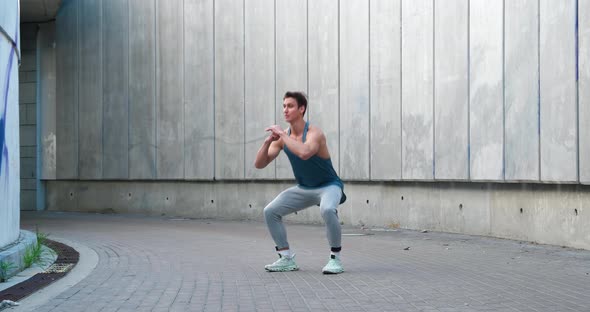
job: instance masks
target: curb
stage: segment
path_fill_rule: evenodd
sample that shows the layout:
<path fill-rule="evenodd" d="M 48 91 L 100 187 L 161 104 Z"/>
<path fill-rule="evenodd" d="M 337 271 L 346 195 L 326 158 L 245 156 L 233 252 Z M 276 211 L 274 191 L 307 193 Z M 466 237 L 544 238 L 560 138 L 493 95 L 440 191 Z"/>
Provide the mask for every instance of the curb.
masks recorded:
<path fill-rule="evenodd" d="M 98 255 L 91 249 L 85 246 L 69 241 L 62 239 L 48 239 L 45 244 L 58 254 L 56 261 L 48 268 L 44 272 L 36 274 L 30 278 L 0 292 L 0 301 L 5 300 L 20 301 L 18 306 L 14 306 L 8 309 L 11 311 L 33 311 L 48 301 L 79 282 L 94 270 L 98 262 Z"/>

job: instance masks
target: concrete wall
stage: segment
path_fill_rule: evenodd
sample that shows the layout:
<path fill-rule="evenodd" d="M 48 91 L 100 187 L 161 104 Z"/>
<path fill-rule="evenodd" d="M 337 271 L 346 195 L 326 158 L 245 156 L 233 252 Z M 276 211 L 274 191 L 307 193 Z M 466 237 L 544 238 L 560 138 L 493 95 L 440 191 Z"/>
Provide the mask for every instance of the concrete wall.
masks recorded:
<path fill-rule="evenodd" d="M 55 22 L 48 22 L 37 25 L 39 27 L 36 40 L 37 44 L 37 64 L 38 68 L 37 97 L 37 114 L 38 118 L 37 129 L 37 172 L 37 197 L 36 210 L 43 210 L 45 201 L 45 179 L 55 179 L 56 175 L 56 65 Z"/>
<path fill-rule="evenodd" d="M 43 210 L 44 198 L 44 191 L 42 179 L 55 178 L 55 94 L 56 90 L 55 47 L 55 21 L 45 23 L 24 23 L 20 25 L 22 45 L 22 61 L 19 70 L 19 105 L 20 127 L 20 150 L 21 154 L 20 163 L 21 185 L 20 206 L 21 210 Z"/>
<path fill-rule="evenodd" d="M 36 42 L 38 27 L 36 23 L 20 24 L 22 59 L 19 69 L 19 105 L 20 127 L 20 148 L 21 154 L 20 161 L 21 187 L 20 204 L 21 210 L 36 210 L 37 186 L 37 123 L 37 75 Z"/>
<path fill-rule="evenodd" d="M 499 237 L 590 249 L 590 205 L 590 186 L 578 185 L 561 185 L 442 182 L 433 183 L 413 182 L 358 182 L 345 184 L 349 200 L 339 208 L 339 217 L 345 226 L 422 229 Z M 48 184 L 47 207 L 51 210 L 109 213 L 116 212 L 149 214 L 157 216 L 263 220 L 262 210 L 280 191 L 293 184 L 286 182 L 244 182 L 129 181 L 53 181 Z M 286 218 L 292 222 L 323 223 L 318 207 L 314 206 L 295 215 L 291 215 Z"/>
<path fill-rule="evenodd" d="M 578 105 L 579 113 L 578 118 L 579 138 L 587 138 L 590 134 L 590 1 L 587 0 L 578 2 L 578 58 L 578 70 L 577 74 L 578 82 Z M 584 183 L 590 183 L 590 140 L 586 139 L 579 139 L 579 153 L 578 158 L 580 165 L 580 181 Z"/>
<path fill-rule="evenodd" d="M 587 1 L 511 1 L 457 0 L 442 2 L 433 0 L 277 1 L 248 0 L 240 2 L 222 0 L 146 1 L 129 0 L 115 1 L 64 1 L 57 17 L 57 122 L 56 179 L 118 179 L 209 180 L 289 179 L 293 176 L 283 155 L 269 168 L 258 172 L 252 168 L 253 157 L 265 134 L 262 128 L 275 122 L 284 125 L 280 112 L 283 92 L 287 90 L 301 90 L 310 94 L 309 120 L 325 129 L 336 169 L 348 181 L 416 180 L 572 183 L 588 183 L 588 122 L 585 95 L 589 92 L 587 54 L 578 52 L 587 48 Z"/>
<path fill-rule="evenodd" d="M 19 5 L 17 0 L 3 1 L 0 13 L 0 26 L 6 34 L 0 33 L 0 249 L 18 239 L 19 233 L 20 214 L 19 210 L 20 200 L 20 170 L 19 165 L 20 161 L 19 140 L 19 79 L 18 72 L 20 49 L 19 20 Z"/>
<path fill-rule="evenodd" d="M 345 208 L 346 222 L 421 228 L 506 237 L 588 248 L 588 188 L 580 184 L 590 184 L 590 16 L 590 0 L 516 0 L 345 0 L 242 0 L 107 0 L 65 0 L 56 18 L 55 78 L 55 144 L 43 149 L 43 162 L 56 164 L 42 177 L 48 181 L 47 207 L 57 210 L 159 212 L 199 217 L 258 218 L 262 207 L 293 175 L 284 154 L 265 170 L 254 170 L 252 164 L 255 152 L 265 138 L 264 127 L 274 123 L 284 125 L 281 115 L 282 94 L 288 90 L 302 90 L 309 94 L 308 120 L 324 129 L 336 170 L 348 183 L 350 201 Z M 312 213 L 300 221 L 319 222 L 317 214 Z"/>

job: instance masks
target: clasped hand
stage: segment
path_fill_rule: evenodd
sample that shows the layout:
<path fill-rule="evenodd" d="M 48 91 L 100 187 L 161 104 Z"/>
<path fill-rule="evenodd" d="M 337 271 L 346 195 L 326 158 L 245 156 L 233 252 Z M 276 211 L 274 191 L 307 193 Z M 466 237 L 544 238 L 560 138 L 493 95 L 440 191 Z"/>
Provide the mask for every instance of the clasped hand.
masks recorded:
<path fill-rule="evenodd" d="M 279 139 L 281 135 L 285 133 L 285 132 L 280 126 L 276 125 L 273 125 L 266 128 L 265 131 L 270 132 L 270 136 L 265 140 L 270 141 L 275 141 Z"/>

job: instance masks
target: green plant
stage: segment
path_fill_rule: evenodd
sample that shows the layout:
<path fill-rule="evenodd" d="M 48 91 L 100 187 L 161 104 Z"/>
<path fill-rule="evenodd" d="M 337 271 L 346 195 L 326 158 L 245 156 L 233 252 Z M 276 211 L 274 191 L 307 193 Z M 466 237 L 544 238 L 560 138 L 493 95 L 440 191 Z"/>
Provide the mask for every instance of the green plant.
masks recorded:
<path fill-rule="evenodd" d="M 6 261 L 0 261 L 0 282 L 4 282 L 8 280 L 8 275 L 9 271 L 17 267 L 14 265 L 14 263 Z"/>
<path fill-rule="evenodd" d="M 48 234 L 39 232 L 37 228 L 36 233 L 36 242 L 32 244 L 26 248 L 23 260 L 25 268 L 29 268 L 31 265 L 36 264 L 43 266 L 51 260 L 43 256 L 43 246 L 47 240 Z M 51 255 L 55 254 L 54 250 L 48 249 Z"/>
<path fill-rule="evenodd" d="M 47 240 L 47 239 L 49 235 L 45 233 L 36 232 L 37 240 L 37 244 L 42 245 L 44 245 Z"/>
<path fill-rule="evenodd" d="M 37 263 L 40 260 L 42 251 L 42 245 L 41 245 L 36 242 L 28 246 L 25 250 L 24 259 L 23 257 L 24 267 L 25 269 L 30 267 L 33 263 Z"/>

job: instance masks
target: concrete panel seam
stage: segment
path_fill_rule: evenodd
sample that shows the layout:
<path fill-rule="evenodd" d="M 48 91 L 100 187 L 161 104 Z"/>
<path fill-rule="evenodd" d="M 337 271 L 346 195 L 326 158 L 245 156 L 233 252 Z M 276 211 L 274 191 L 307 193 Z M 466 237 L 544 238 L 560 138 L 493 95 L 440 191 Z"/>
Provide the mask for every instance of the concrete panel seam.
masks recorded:
<path fill-rule="evenodd" d="M 128 94 L 127 99 L 127 136 L 128 140 L 127 149 L 127 173 L 126 177 L 130 179 L 131 169 L 130 151 L 131 131 L 131 100 L 130 91 L 131 69 L 130 71 L 131 65 L 130 56 L 131 52 L 130 45 L 131 40 L 127 39 L 127 59 L 128 57 L 127 66 L 127 90 Z M 127 32 L 129 38 L 131 29 L 131 20 L 130 16 L 131 14 L 131 5 L 129 0 L 127 2 Z M 104 165 L 103 168 L 104 171 Z"/>
<path fill-rule="evenodd" d="M 467 24 L 466 22 L 467 30 L 467 180 L 470 181 L 471 179 L 471 108 L 471 88 L 470 90 L 471 84 L 470 74 L 471 64 L 470 35 L 470 2 L 471 1 L 467 0 Z"/>
<path fill-rule="evenodd" d="M 400 17 L 399 15 L 400 21 L 399 39 L 400 59 L 399 58 L 400 66 L 400 91 L 399 95 L 400 99 L 400 109 L 399 113 L 400 127 L 400 180 L 403 180 L 403 146 L 404 148 L 403 139 L 403 91 L 402 93 L 403 87 L 403 0 L 400 0 Z"/>
<path fill-rule="evenodd" d="M 309 76 L 310 78 L 309 71 L 309 0 L 306 0 L 306 93 L 308 97 L 308 101 L 309 99 Z M 310 118 L 310 113 L 308 112 L 306 107 L 306 116 L 308 123 Z"/>
<path fill-rule="evenodd" d="M 158 120 L 159 114 L 159 110 L 158 101 L 160 92 L 159 91 L 159 78 L 158 80 L 159 73 L 158 58 L 159 60 L 158 28 L 158 24 L 159 20 L 158 15 L 158 4 L 157 0 L 154 0 L 154 45 L 155 49 L 154 58 L 154 106 L 155 133 L 154 135 L 155 145 L 155 162 L 154 164 L 155 178 L 158 178 L 159 173 L 158 166 L 158 159 L 159 137 L 159 133 L 158 128 L 159 124 Z"/>
<path fill-rule="evenodd" d="M 273 0 L 273 23 L 274 27 L 273 31 L 274 41 L 273 43 L 274 47 L 273 59 L 274 63 L 273 67 L 274 75 L 274 95 L 273 99 L 277 99 L 277 48 L 276 41 L 277 43 L 276 30 L 277 26 L 276 19 L 276 0 Z M 276 115 L 277 117 L 277 107 L 278 103 L 274 103 L 273 107 L 274 109 L 274 124 L 277 124 Z M 273 160 L 274 174 L 274 179 L 277 179 L 277 162 Z"/>
<path fill-rule="evenodd" d="M 541 138 L 541 88 L 540 83 L 541 79 L 540 66 L 541 59 L 540 50 L 540 43 L 541 39 L 540 26 L 541 28 L 540 1 L 542 0 L 537 0 L 537 129 L 538 151 L 538 178 L 540 181 L 542 177 L 542 173 L 541 171 L 542 167 L 541 160 L 541 143 L 542 145 Z"/>
<path fill-rule="evenodd" d="M 433 17 L 432 28 L 432 92 L 433 96 L 432 101 L 432 150 L 432 179 L 436 179 L 436 121 L 436 1 L 432 0 L 432 19 Z"/>
<path fill-rule="evenodd" d="M 368 20 L 367 18 L 368 26 L 368 31 L 367 35 L 368 39 L 368 61 L 367 65 L 368 79 L 368 110 L 369 114 L 368 123 L 368 152 L 371 153 L 371 111 L 371 50 L 371 10 L 370 6 L 371 0 L 367 0 Z M 371 158 L 369 154 L 368 161 L 368 180 L 371 180 Z"/>
<path fill-rule="evenodd" d="M 80 169 L 80 155 L 79 132 L 80 127 L 79 120 L 80 86 L 79 82 L 81 78 L 81 72 L 80 68 L 81 62 L 81 56 L 82 52 L 80 46 L 81 31 L 80 28 L 80 19 L 81 11 L 80 7 L 82 2 L 77 2 L 76 9 L 76 34 L 77 38 L 76 42 L 77 46 L 75 48 L 78 54 L 77 73 L 77 79 L 78 83 L 76 85 L 77 90 L 76 95 L 77 100 L 75 104 L 76 126 L 77 129 L 76 132 L 77 135 L 75 139 L 77 148 L 76 163 L 77 172 L 76 172 L 75 176 L 79 177 Z"/>
<path fill-rule="evenodd" d="M 216 23 L 215 16 L 215 0 L 211 0 L 213 1 L 212 9 L 213 8 L 211 13 L 213 18 L 213 48 L 211 52 L 213 53 L 213 117 L 212 115 L 213 121 L 213 181 L 215 181 L 215 176 L 217 173 L 217 126 L 215 121 L 215 117 L 217 106 L 217 92 L 215 92 L 217 85 L 216 80 L 217 82 L 217 61 L 215 57 L 216 53 L 215 52 L 215 45 L 217 36 L 215 36 L 215 21 Z"/>
<path fill-rule="evenodd" d="M 578 29 L 579 14 L 578 5 L 578 0 L 576 0 L 576 11 L 575 20 L 576 18 L 575 26 L 574 39 L 576 43 L 575 52 L 576 50 L 576 166 L 577 180 L 580 184 L 580 171 L 582 170 L 580 167 L 580 87 L 579 74 L 580 52 L 580 37 Z"/>
<path fill-rule="evenodd" d="M 242 130 L 244 150 L 243 161 L 243 179 L 247 178 L 246 177 L 246 166 L 247 168 L 246 161 L 247 158 L 246 153 L 247 152 L 246 145 L 246 86 L 246 67 L 245 69 L 246 63 L 246 16 L 245 1 L 247 0 L 242 0 L 242 31 L 243 39 L 242 37 L 243 42 L 242 53 L 243 51 L 242 60 L 244 65 L 243 78 L 244 82 L 242 86 L 243 90 L 243 112 L 244 112 L 242 116 L 243 120 L 243 128 Z"/>
<path fill-rule="evenodd" d="M 105 133 L 104 124 L 104 118 L 105 114 L 104 109 L 105 109 L 104 100 L 104 73 L 104 58 L 104 32 L 102 29 L 104 14 L 103 10 L 104 10 L 103 2 L 101 0 L 99 4 L 100 5 L 99 12 L 99 17 L 101 25 L 100 26 L 101 30 L 100 31 L 100 45 L 103 49 L 101 60 L 101 93 L 103 93 L 102 104 L 101 102 L 102 107 L 101 107 L 103 119 L 101 122 L 101 143 L 103 148 L 101 148 L 101 162 L 105 161 L 104 160 Z M 104 178 L 104 165 L 101 165 L 101 169 L 100 176 Z"/>
<path fill-rule="evenodd" d="M 502 116 L 503 129 L 502 146 L 502 177 L 505 182 L 506 179 L 506 98 L 505 93 L 506 87 L 505 70 L 506 66 L 505 51 L 505 0 L 503 0 L 502 3 L 502 107 L 503 111 Z"/>
<path fill-rule="evenodd" d="M 342 1 L 338 0 L 338 15 L 337 13 L 338 19 L 338 131 L 339 135 L 338 136 L 338 158 L 339 156 L 338 163 L 338 172 L 341 176 L 342 170 L 342 163 L 341 159 L 342 159 L 341 137 L 340 133 L 341 133 L 341 84 L 341 47 L 340 49 L 341 41 L 341 19 L 340 15 L 341 11 L 340 6 L 341 2 Z"/>

